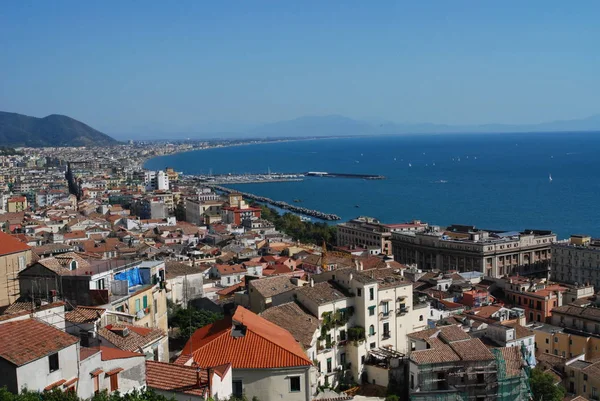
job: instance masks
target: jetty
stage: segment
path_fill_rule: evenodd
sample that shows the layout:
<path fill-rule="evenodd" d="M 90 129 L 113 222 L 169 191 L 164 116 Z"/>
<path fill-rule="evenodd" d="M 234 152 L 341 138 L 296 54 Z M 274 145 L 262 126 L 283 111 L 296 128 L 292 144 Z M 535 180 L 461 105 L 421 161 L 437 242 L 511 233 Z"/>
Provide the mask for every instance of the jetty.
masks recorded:
<path fill-rule="evenodd" d="M 345 173 L 325 172 L 310 171 L 312 172 L 290 173 L 278 173 L 256 174 L 219 174 L 215 175 L 209 174 L 185 175 L 187 177 L 203 183 L 219 185 L 220 184 L 239 184 L 262 183 L 287 182 L 294 181 L 303 181 L 305 177 L 345 178 L 361 179 L 368 180 L 381 180 L 386 178 L 382 175 Z"/>
<path fill-rule="evenodd" d="M 307 172 L 303 174 L 306 176 L 316 177 L 337 178 L 352 178 L 372 180 L 381 180 L 386 178 L 382 175 L 362 174 L 345 173 L 325 172 L 316 172 Z"/>
<path fill-rule="evenodd" d="M 342 220 L 339 216 L 335 214 L 326 213 L 316 210 L 288 204 L 288 203 L 253 194 L 241 192 L 218 185 L 210 184 L 206 184 L 216 190 L 229 194 L 230 193 L 239 193 L 245 197 L 261 203 L 268 204 L 296 213 L 328 221 Z"/>

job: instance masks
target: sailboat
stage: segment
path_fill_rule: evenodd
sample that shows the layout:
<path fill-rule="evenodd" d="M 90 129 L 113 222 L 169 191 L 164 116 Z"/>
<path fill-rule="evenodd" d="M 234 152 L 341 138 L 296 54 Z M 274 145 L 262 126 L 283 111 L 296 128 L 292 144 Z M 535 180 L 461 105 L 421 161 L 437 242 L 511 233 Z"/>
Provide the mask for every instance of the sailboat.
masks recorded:
<path fill-rule="evenodd" d="M 551 174 L 549 174 L 549 182 L 552 182 L 553 180 Z"/>

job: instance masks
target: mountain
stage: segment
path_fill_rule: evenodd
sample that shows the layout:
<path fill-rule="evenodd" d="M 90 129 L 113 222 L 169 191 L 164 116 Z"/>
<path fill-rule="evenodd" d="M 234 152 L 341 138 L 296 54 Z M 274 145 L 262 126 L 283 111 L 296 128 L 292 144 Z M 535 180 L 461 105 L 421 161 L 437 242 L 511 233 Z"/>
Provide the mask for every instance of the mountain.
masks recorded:
<path fill-rule="evenodd" d="M 393 134 L 424 134 L 447 133 L 508 133 L 531 132 L 563 132 L 586 131 L 600 131 L 600 114 L 583 119 L 569 120 L 562 120 L 537 124 L 524 124 L 520 125 L 500 124 L 468 125 L 451 125 L 427 123 L 405 124 L 389 122 L 377 124 L 356 120 L 341 116 L 332 115 L 330 116 L 309 116 L 262 125 L 246 132 L 246 136 L 287 137 L 332 136 L 380 135 Z"/>
<path fill-rule="evenodd" d="M 15 113 L 0 112 L 0 145 L 5 146 L 18 147 L 22 146 L 33 147 L 58 146 L 102 146 L 118 144 L 119 142 L 107 135 L 90 127 L 84 123 L 63 115 L 52 115 L 42 118 L 37 118 Z"/>

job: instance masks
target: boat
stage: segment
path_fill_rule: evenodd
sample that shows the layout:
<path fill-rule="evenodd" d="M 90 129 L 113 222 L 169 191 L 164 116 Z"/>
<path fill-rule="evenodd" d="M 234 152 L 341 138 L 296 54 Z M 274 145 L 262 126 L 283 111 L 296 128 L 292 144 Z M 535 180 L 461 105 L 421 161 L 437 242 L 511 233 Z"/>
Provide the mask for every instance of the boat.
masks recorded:
<path fill-rule="evenodd" d="M 312 219 L 310 217 L 306 216 L 300 216 L 301 221 L 304 222 L 312 222 Z"/>
<path fill-rule="evenodd" d="M 412 164 L 410 163 L 407 165 L 410 167 L 412 167 Z"/>
<path fill-rule="evenodd" d="M 293 202 L 297 203 L 301 203 L 303 201 L 300 199 L 294 199 Z"/>
<path fill-rule="evenodd" d="M 549 174 L 549 182 L 552 182 L 553 180 L 551 174 Z"/>
<path fill-rule="evenodd" d="M 355 205 L 355 208 L 359 208 L 360 206 L 359 205 Z"/>

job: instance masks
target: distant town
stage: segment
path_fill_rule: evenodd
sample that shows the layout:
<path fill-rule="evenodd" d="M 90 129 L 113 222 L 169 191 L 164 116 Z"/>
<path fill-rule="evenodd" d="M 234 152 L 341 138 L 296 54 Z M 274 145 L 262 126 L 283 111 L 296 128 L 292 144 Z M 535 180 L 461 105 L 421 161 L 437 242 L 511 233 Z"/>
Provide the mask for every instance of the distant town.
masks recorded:
<path fill-rule="evenodd" d="M 600 385 L 600 295 L 600 240 L 578 232 L 563 240 L 550 230 L 516 227 L 514 231 L 482 229 L 468 223 L 445 227 L 421 220 L 383 222 L 365 215 L 334 225 L 339 216 L 227 188 L 232 183 L 300 180 L 307 176 L 344 177 L 344 172 L 285 172 L 250 175 L 186 175 L 171 168 L 152 172 L 142 167 L 149 158 L 188 151 L 287 140 L 283 138 L 262 140 L 139 142 L 104 147 L 2 148 L 0 154 L 0 386 L 15 394 L 28 390 L 73 392 L 81 399 L 89 399 L 100 393 L 127 394 L 144 388 L 176 401 L 240 400 L 279 401 L 411 400 L 416 401 L 507 401 L 532 399 L 538 382 L 551 382 L 562 395 L 598 400 Z M 385 179 L 381 176 L 363 176 L 367 179 Z"/>

